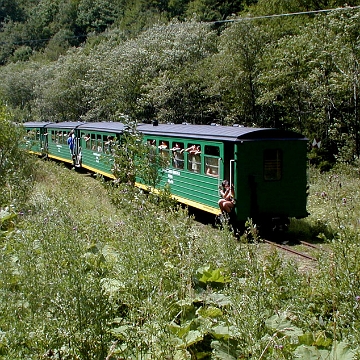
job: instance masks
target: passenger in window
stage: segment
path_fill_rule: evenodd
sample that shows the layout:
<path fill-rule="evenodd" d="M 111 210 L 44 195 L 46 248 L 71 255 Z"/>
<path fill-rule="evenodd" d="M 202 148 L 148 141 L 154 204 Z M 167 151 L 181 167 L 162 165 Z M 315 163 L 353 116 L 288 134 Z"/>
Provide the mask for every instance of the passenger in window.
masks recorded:
<path fill-rule="evenodd" d="M 229 181 L 228 180 L 224 180 L 219 188 L 219 190 L 221 198 L 218 203 L 219 207 L 222 212 L 230 213 L 234 207 L 235 205 L 235 197 L 234 188 L 232 184 L 230 185 Z"/>
<path fill-rule="evenodd" d="M 183 156 L 181 152 L 182 149 L 178 143 L 175 143 L 175 144 L 171 150 L 173 154 L 173 166 L 176 168 L 183 168 Z"/>
<path fill-rule="evenodd" d="M 195 144 L 191 146 L 186 149 L 180 151 L 182 152 L 186 151 L 187 152 L 190 154 L 197 155 L 201 153 L 200 145 L 195 145 Z"/>
<path fill-rule="evenodd" d="M 105 145 L 111 145 L 112 141 L 112 138 L 109 136 L 107 136 L 107 142 L 106 140 Z"/>
<path fill-rule="evenodd" d="M 105 143 L 104 142 L 105 147 L 105 151 L 109 153 L 111 150 L 111 148 L 113 144 L 113 138 L 111 136 L 107 136 L 107 139 Z"/>
<path fill-rule="evenodd" d="M 174 151 L 172 152 L 181 151 L 181 148 L 179 144 L 177 143 L 175 143 L 174 147 L 170 150 Z"/>
<path fill-rule="evenodd" d="M 218 177 L 219 162 L 219 158 L 205 157 L 205 174 L 209 176 Z"/>
<path fill-rule="evenodd" d="M 196 144 L 192 145 L 186 149 L 180 151 L 182 152 L 184 151 L 189 153 L 190 155 L 189 163 L 188 166 L 188 170 L 198 173 L 200 172 L 201 159 L 200 156 L 201 152 L 200 145 L 194 145 Z"/>
<path fill-rule="evenodd" d="M 166 142 L 164 141 L 162 141 L 158 148 L 161 150 L 164 150 L 168 148 L 168 146 Z"/>
<path fill-rule="evenodd" d="M 208 165 L 207 164 L 206 171 L 206 175 L 212 176 L 214 177 L 218 177 L 218 175 L 216 171 L 212 166 Z"/>
<path fill-rule="evenodd" d="M 88 134 L 84 136 L 85 143 L 86 141 L 87 143 L 90 139 L 90 134 Z"/>

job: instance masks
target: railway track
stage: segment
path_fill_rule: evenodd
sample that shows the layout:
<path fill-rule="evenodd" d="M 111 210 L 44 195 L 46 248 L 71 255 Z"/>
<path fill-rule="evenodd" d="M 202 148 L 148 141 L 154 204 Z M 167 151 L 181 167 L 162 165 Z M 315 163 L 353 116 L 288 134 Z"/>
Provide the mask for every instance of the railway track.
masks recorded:
<path fill-rule="evenodd" d="M 264 240 L 264 242 L 272 246 L 280 249 L 286 252 L 296 255 L 297 257 L 317 262 L 317 258 L 313 256 L 303 252 L 300 252 L 292 248 L 292 247 L 288 245 L 280 244 L 268 240 Z M 321 251 L 321 249 L 315 245 L 313 244 L 308 243 L 304 241 L 301 241 L 298 243 L 305 247 L 313 249 L 316 249 L 317 251 Z"/>

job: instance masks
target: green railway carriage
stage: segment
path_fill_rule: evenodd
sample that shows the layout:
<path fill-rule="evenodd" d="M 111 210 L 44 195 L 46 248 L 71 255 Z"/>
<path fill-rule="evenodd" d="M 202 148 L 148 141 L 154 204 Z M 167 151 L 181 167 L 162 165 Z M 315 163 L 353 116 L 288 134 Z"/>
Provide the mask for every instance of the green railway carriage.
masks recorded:
<path fill-rule="evenodd" d="M 120 139 L 125 127 L 124 123 L 116 122 L 95 122 L 93 123 L 84 123 L 78 126 L 76 130 L 79 141 L 79 145 L 81 149 L 81 166 L 89 170 L 111 178 L 115 178 L 114 177 L 111 171 L 111 145 Z"/>
<path fill-rule="evenodd" d="M 303 218 L 308 215 L 306 208 L 307 196 L 307 139 L 303 136 L 294 132 L 272 129 L 203 125 L 162 124 L 157 126 L 149 125 L 142 125 L 138 128 L 144 134 L 147 141 L 156 140 L 156 145 L 161 147 L 162 142 L 171 151 L 176 144 L 185 149 L 194 145 L 199 147 L 200 152 L 197 159 L 186 151 L 183 152 L 182 164 L 180 168 L 172 159 L 170 168 L 166 169 L 162 184 L 166 182 L 170 185 L 171 192 L 179 201 L 215 214 L 219 213 L 218 202 L 219 198 L 218 187 L 223 179 L 227 179 L 234 185 L 236 201 L 235 210 L 237 221 L 244 222 L 249 218 L 262 223 L 266 222 L 273 226 L 286 223 L 289 217 Z M 169 156 L 174 158 L 174 153 Z"/>
<path fill-rule="evenodd" d="M 79 166 L 79 162 L 80 148 L 78 143 L 79 139 L 77 138 L 75 133 L 76 129 L 81 123 L 79 122 L 61 122 L 57 123 L 50 123 L 45 126 L 46 131 L 47 147 L 47 154 L 49 158 L 61 161 Z M 70 132 L 74 132 L 74 151 L 70 151 L 69 146 L 67 142 Z"/>
<path fill-rule="evenodd" d="M 44 155 L 47 151 L 47 147 L 46 126 L 50 123 L 40 122 L 28 122 L 25 127 L 26 131 L 25 139 L 25 145 L 26 149 L 30 152 L 39 155 Z"/>
<path fill-rule="evenodd" d="M 159 188 L 167 184 L 173 196 L 181 203 L 215 214 L 219 214 L 219 186 L 224 179 L 229 180 L 234 186 L 236 202 L 232 213 L 237 221 L 242 224 L 250 217 L 258 224 L 265 224 L 273 227 L 285 225 L 290 217 L 301 218 L 308 216 L 306 208 L 307 196 L 307 138 L 295 132 L 276 129 L 249 128 L 238 126 L 193 125 L 187 124 L 139 124 L 138 129 L 143 135 L 145 141 L 167 160 L 168 166 L 163 170 Z M 112 178 L 110 144 L 120 140 L 126 125 L 119 123 L 104 122 L 92 123 L 65 123 L 48 123 L 39 128 L 39 133 L 43 135 L 49 157 L 71 163 Z M 71 130 L 75 132 L 75 154 L 70 153 L 66 140 Z M 29 130 L 34 129 L 33 124 L 29 123 L 24 126 Z M 147 188 L 138 178 L 137 186 Z"/>

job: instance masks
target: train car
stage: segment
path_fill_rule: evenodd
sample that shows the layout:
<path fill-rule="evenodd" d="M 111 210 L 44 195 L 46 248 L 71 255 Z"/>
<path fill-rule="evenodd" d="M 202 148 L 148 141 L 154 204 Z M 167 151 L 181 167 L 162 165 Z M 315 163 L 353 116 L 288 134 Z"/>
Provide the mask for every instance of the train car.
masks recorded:
<path fill-rule="evenodd" d="M 235 204 L 231 214 L 236 223 L 243 224 L 250 218 L 257 224 L 262 224 L 274 229 L 286 226 L 290 218 L 305 218 L 308 214 L 306 209 L 307 197 L 307 139 L 302 135 L 295 132 L 276 129 L 252 128 L 237 126 L 198 125 L 182 124 L 138 124 L 138 130 L 143 134 L 144 140 L 153 146 L 159 154 L 168 160 L 168 166 L 163 171 L 158 188 L 162 188 L 167 184 L 173 197 L 183 204 L 203 210 L 208 213 L 219 215 L 219 186 L 225 178 L 234 186 Z M 96 123 L 65 123 L 46 123 L 43 128 L 47 138 L 49 157 L 67 162 L 73 162 L 74 166 L 82 167 L 109 177 L 114 177 L 111 171 L 111 151 L 110 144 L 121 138 L 126 125 L 119 123 L 102 122 Z M 72 130 L 75 134 L 75 153 L 70 152 L 66 140 Z M 147 188 L 138 178 L 137 186 Z M 30 129 L 30 124 L 25 124 L 26 129 Z"/>
<path fill-rule="evenodd" d="M 125 124 L 118 122 L 95 122 L 93 123 L 86 123 L 79 125 L 76 129 L 79 140 L 79 146 L 81 149 L 81 166 L 89 170 L 100 174 L 107 177 L 114 178 L 111 169 L 112 162 L 111 155 L 111 146 L 118 141 L 121 137 L 125 128 Z"/>
<path fill-rule="evenodd" d="M 256 223 L 265 225 L 273 229 L 282 227 L 287 225 L 290 217 L 303 218 L 308 215 L 306 208 L 307 198 L 307 138 L 295 132 L 275 129 L 252 128 L 237 126 L 198 125 L 180 124 L 163 124 L 156 126 L 149 124 L 138 127 L 149 143 L 155 140 L 155 144 L 161 152 L 168 151 L 171 160 L 169 168 L 165 172 L 161 185 L 168 183 L 172 193 L 180 202 L 218 215 L 219 185 L 225 178 L 234 186 L 236 202 L 234 212 L 237 222 L 244 224 L 250 217 Z M 188 151 L 179 152 L 172 150 L 177 148 L 186 149 L 194 147 L 200 151 L 195 155 Z"/>
<path fill-rule="evenodd" d="M 24 146 L 25 146 L 28 151 L 37 155 L 44 155 L 47 151 L 47 145 L 46 126 L 51 123 L 39 122 L 26 122 L 26 133 L 24 138 L 25 142 Z"/>
<path fill-rule="evenodd" d="M 79 144 L 79 138 L 76 133 L 77 127 L 83 123 L 79 122 L 60 122 L 58 123 L 50 123 L 45 126 L 46 133 L 45 134 L 47 146 L 47 156 L 51 159 L 62 161 L 70 164 L 74 164 L 74 166 L 80 167 L 81 159 L 81 150 Z M 68 140 L 70 134 L 72 138 L 72 149 L 69 145 Z M 29 124 L 25 123 L 24 125 L 27 129 L 28 125 Z"/>

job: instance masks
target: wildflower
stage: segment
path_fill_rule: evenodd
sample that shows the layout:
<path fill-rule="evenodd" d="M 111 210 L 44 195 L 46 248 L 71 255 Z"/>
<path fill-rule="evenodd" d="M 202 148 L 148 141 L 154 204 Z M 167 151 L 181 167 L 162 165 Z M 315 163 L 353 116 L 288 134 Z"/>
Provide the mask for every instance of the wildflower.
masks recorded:
<path fill-rule="evenodd" d="M 360 296 L 359 295 L 355 297 L 355 300 L 358 302 L 360 302 Z"/>
<path fill-rule="evenodd" d="M 327 195 L 327 194 L 324 190 L 321 194 L 321 197 L 325 198 Z"/>
<path fill-rule="evenodd" d="M 345 205 L 347 201 L 347 199 L 345 198 L 342 199 L 342 204 L 344 204 Z"/>

